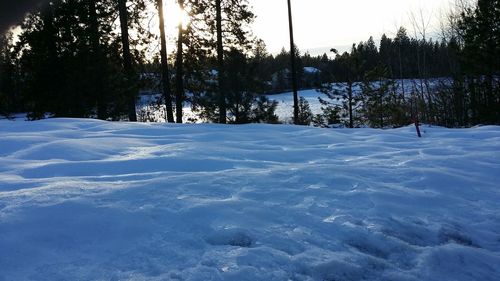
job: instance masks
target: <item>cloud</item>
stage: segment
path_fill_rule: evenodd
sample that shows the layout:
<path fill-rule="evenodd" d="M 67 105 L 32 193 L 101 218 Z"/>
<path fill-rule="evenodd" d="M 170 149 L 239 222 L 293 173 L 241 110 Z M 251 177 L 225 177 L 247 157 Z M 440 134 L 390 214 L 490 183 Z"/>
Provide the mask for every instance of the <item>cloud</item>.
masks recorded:
<path fill-rule="evenodd" d="M 12 26 L 17 24 L 21 22 L 24 16 L 29 12 L 35 9 L 43 3 L 50 0 L 0 0 L 0 33 L 2 33 L 9 29 Z"/>

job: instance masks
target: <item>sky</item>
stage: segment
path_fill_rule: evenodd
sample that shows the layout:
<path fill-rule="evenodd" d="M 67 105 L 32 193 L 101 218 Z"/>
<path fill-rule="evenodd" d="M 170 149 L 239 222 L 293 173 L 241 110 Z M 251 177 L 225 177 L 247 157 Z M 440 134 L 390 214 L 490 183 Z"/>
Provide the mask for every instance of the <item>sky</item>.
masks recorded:
<path fill-rule="evenodd" d="M 429 33 L 439 30 L 440 17 L 448 12 L 451 3 L 455 0 L 291 0 L 293 14 L 295 43 L 302 52 L 308 51 L 313 55 L 319 55 L 328 52 L 331 48 L 335 48 L 342 52 L 350 50 L 351 44 L 366 40 L 372 35 L 377 43 L 383 33 L 393 38 L 399 26 L 405 26 L 411 34 L 413 29 L 410 17 L 412 13 L 420 17 L 421 10 L 424 19 L 429 22 Z M 255 36 L 264 40 L 270 53 L 277 54 L 284 47 L 289 50 L 287 0 L 248 0 L 254 12 L 257 16 L 252 28 Z M 175 49 L 175 43 L 177 36 L 177 24 L 183 16 L 174 0 L 164 0 L 168 43 L 170 50 Z M 158 24 L 154 17 L 154 8 L 150 7 L 153 12 L 153 19 L 149 21 L 150 29 L 156 32 Z"/>
<path fill-rule="evenodd" d="M 295 42 L 301 51 L 308 51 L 312 54 L 321 54 L 333 47 L 342 51 L 350 49 L 351 44 L 366 40 L 372 35 L 377 43 L 383 33 L 393 37 L 399 26 L 404 25 L 411 34 L 413 31 L 410 16 L 412 12 L 420 18 L 420 10 L 425 20 L 429 22 L 429 31 L 438 30 L 441 16 L 447 12 L 452 0 L 319 0 L 292 0 L 292 6 Z M 289 48 L 287 0 L 249 0 L 254 12 L 257 16 L 253 29 L 256 36 L 264 40 L 270 53 L 278 53 L 282 47 Z"/>

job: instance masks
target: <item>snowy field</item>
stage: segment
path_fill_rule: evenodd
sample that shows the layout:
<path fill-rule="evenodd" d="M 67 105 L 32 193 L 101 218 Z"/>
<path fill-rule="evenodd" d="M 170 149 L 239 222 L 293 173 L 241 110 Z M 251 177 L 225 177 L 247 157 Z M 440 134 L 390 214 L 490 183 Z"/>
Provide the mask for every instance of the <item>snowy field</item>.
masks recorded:
<path fill-rule="evenodd" d="M 34 122 L 0 120 L 0 281 L 45 280 L 334 280 L 415 280 L 500 280 L 500 127 L 482 127 L 470 129 L 448 129 L 424 127 L 424 137 L 418 140 L 412 127 L 390 130 L 356 129 L 325 129 L 280 125 L 227 126 L 203 124 L 181 125 L 117 123 L 76 119 L 54 119 Z"/>
<path fill-rule="evenodd" d="M 137 110 L 139 117 L 139 121 L 144 122 L 165 122 L 165 106 L 162 104 L 157 105 L 157 100 L 162 96 L 158 94 L 141 95 L 138 101 Z M 293 92 L 286 92 L 279 94 L 273 94 L 265 95 L 271 100 L 277 101 L 278 105 L 276 109 L 276 114 L 281 122 L 285 124 L 293 124 Z M 308 102 L 313 115 L 322 114 L 321 105 L 318 98 L 320 97 L 328 101 L 341 105 L 341 100 L 329 100 L 326 95 L 314 89 L 298 91 L 298 96 L 305 98 Z M 403 85 L 405 95 L 410 96 L 412 92 L 418 92 L 420 88 L 420 80 L 410 79 L 404 79 L 403 81 L 397 80 L 395 82 L 396 91 L 403 94 Z M 202 123 L 205 121 L 200 119 L 197 113 L 193 111 L 189 102 L 184 102 L 183 109 L 183 123 Z M 441 84 L 450 84 L 451 80 L 444 78 L 429 79 L 429 88 L 436 87 Z M 334 83 L 332 87 L 340 93 L 346 93 L 347 83 Z M 353 84 L 353 93 L 358 96 L 362 91 L 360 81 Z"/>
<path fill-rule="evenodd" d="M 278 105 L 276 109 L 276 114 L 281 122 L 286 123 L 293 123 L 293 95 L 294 94 L 291 92 L 267 96 L 270 100 L 274 100 L 278 102 Z M 325 94 L 313 89 L 309 90 L 298 91 L 298 96 L 304 98 L 308 101 L 311 110 L 314 115 L 322 113 L 321 105 L 318 98 L 320 97 L 326 100 L 328 100 Z M 340 104 L 342 102 L 337 102 Z"/>
<path fill-rule="evenodd" d="M 139 121 L 146 122 L 165 122 L 165 109 L 164 105 L 150 106 L 156 103 L 159 95 L 145 95 L 140 97 L 137 108 L 137 111 L 139 115 Z M 273 95 L 266 95 L 270 100 L 274 100 L 278 102 L 278 105 L 276 109 L 276 113 L 281 123 L 293 123 L 293 96 L 292 92 Z M 309 102 L 311 110 L 313 114 L 321 114 L 322 112 L 321 106 L 318 97 L 325 99 L 325 95 L 315 90 L 298 91 L 299 96 L 304 98 Z M 197 113 L 192 110 L 190 103 L 185 102 L 183 108 L 183 123 L 201 123 L 204 121 L 199 118 Z"/>
<path fill-rule="evenodd" d="M 283 123 L 293 123 L 293 93 L 290 92 L 280 94 L 268 95 L 267 96 L 270 100 L 274 100 L 278 102 L 278 106 L 276 112 L 276 114 Z M 307 100 L 314 115 L 323 113 L 321 108 L 322 106 L 319 101 L 319 96 L 325 100 L 341 105 L 343 101 L 339 100 L 329 100 L 326 95 L 314 89 L 310 90 L 306 90 L 298 91 L 299 98 L 303 97 Z M 422 89 L 425 93 L 425 88 L 418 79 L 404 79 L 403 81 L 399 80 L 394 81 L 397 93 L 403 93 L 403 86 L 404 88 L 404 92 L 406 96 L 410 97 L 412 92 L 417 92 Z M 431 89 L 442 84 L 451 84 L 451 80 L 444 78 L 435 78 L 428 81 L 430 90 Z M 333 83 L 333 89 L 337 90 L 340 94 L 346 94 L 347 83 Z M 360 81 L 353 84 L 353 91 L 354 95 L 360 95 L 362 92 Z M 374 85 L 379 84 L 375 82 Z"/>

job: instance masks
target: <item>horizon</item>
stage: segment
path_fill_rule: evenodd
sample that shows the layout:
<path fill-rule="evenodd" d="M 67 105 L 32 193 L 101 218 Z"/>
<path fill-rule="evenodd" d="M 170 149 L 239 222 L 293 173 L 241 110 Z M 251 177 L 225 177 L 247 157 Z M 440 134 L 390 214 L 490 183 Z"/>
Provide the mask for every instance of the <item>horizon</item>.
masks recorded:
<path fill-rule="evenodd" d="M 307 2 L 296 0 L 291 2 L 292 7 L 295 43 L 302 54 L 307 53 L 313 56 L 319 56 L 325 54 L 331 57 L 330 49 L 335 48 L 341 53 L 350 51 L 353 44 L 367 41 L 372 35 L 377 45 L 383 33 L 392 38 L 400 27 L 406 27 L 410 36 L 415 37 L 416 33 L 410 18 L 412 13 L 418 18 L 422 17 L 426 21 L 429 38 L 436 38 L 440 28 L 441 20 L 451 8 L 450 0 L 381 0 L 376 3 L 368 0 L 353 0 L 343 5 L 340 9 L 335 9 L 335 3 L 329 0 L 311 0 Z M 273 55 L 279 54 L 282 49 L 289 50 L 289 39 L 287 5 L 286 1 L 248 0 L 252 10 L 256 16 L 255 21 L 250 26 L 255 37 L 264 41 L 268 52 Z M 165 0 L 164 5 L 168 50 L 176 49 L 177 27 L 179 19 L 184 17 L 178 7 L 175 0 Z M 152 32 L 157 33 L 158 20 L 153 17 L 148 24 L 149 28 Z M 12 27 L 15 38 L 20 31 L 19 25 Z M 358 6 L 363 3 L 370 6 L 360 11 Z M 153 7 L 147 7 L 153 13 L 157 13 Z M 356 11 L 361 12 L 356 16 L 352 16 Z M 154 51 L 158 46 L 149 46 Z M 319 15 L 312 18 L 313 12 Z M 342 28 L 334 28 L 339 25 Z M 388 9 L 387 5 L 393 7 Z"/>
<path fill-rule="evenodd" d="M 292 0 L 292 7 L 295 43 L 302 53 L 308 52 L 312 55 L 328 54 L 331 48 L 335 48 L 342 52 L 349 51 L 352 45 L 367 40 L 372 35 L 377 44 L 381 36 L 385 34 L 389 37 L 394 37 L 399 27 L 406 27 L 412 37 L 414 32 L 410 18 L 412 13 L 420 19 L 420 12 L 422 12 L 422 17 L 428 24 L 427 31 L 433 38 L 440 28 L 440 22 L 452 6 L 451 0 L 382 0 L 377 2 L 366 0 L 354 0 L 337 5 L 332 0 L 312 0 L 306 1 Z M 257 17 L 252 26 L 255 35 L 266 43 L 269 53 L 276 54 L 280 52 L 282 48 L 289 50 L 288 18 L 286 1 L 249 0 L 249 3 Z M 358 9 L 361 5 L 365 9 Z"/>

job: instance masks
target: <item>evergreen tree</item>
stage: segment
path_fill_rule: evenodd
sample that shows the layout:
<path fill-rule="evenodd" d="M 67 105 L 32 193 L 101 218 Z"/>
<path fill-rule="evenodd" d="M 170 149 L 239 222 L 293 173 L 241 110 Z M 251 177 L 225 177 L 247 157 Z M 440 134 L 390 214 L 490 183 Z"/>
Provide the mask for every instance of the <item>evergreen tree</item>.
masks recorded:
<path fill-rule="evenodd" d="M 191 37 L 188 43 L 193 45 L 197 45 L 202 50 L 208 50 L 208 53 L 202 54 L 198 54 L 208 56 L 207 60 L 212 56 L 216 56 L 217 76 L 217 87 L 215 90 L 213 85 L 207 85 L 207 91 L 199 91 L 197 94 L 202 96 L 195 97 L 194 102 L 201 101 L 193 106 L 208 106 L 202 100 L 206 99 L 204 96 L 217 94 L 218 116 L 218 120 L 221 124 L 226 122 L 226 101 L 228 89 L 225 84 L 226 78 L 226 72 L 224 68 L 224 53 L 232 49 L 237 49 L 244 52 L 250 50 L 253 39 L 250 32 L 249 26 L 255 17 L 251 11 L 247 0 L 216 0 L 215 2 L 198 0 L 189 0 L 184 3 L 189 9 L 191 14 L 192 26 Z M 204 74 L 198 74 L 200 78 Z M 197 72 L 203 71 L 198 68 Z M 211 80 L 209 74 L 207 79 Z M 213 93 L 206 93 L 211 90 Z"/>
<path fill-rule="evenodd" d="M 241 124 L 253 122 L 270 122 L 275 123 L 279 120 L 273 117 L 277 104 L 271 103 L 258 94 L 259 90 L 263 88 L 263 83 L 258 78 L 258 70 L 257 63 L 238 49 L 230 49 L 226 54 L 225 64 L 227 81 L 227 89 L 226 104 L 228 112 L 228 120 L 230 123 Z M 198 102 L 202 104 L 201 116 L 211 121 L 218 121 L 217 103 L 218 95 L 212 91 L 208 91 Z"/>
<path fill-rule="evenodd" d="M 275 112 L 278 105 L 278 101 L 270 101 L 267 97 L 263 96 L 259 96 L 254 102 L 254 106 L 252 114 L 252 122 L 260 123 L 277 124 L 280 122 L 278 117 Z"/>
<path fill-rule="evenodd" d="M 137 121 L 136 104 L 136 97 L 134 83 L 134 72 L 132 62 L 132 55 L 130 49 L 129 34 L 128 29 L 129 19 L 128 12 L 126 4 L 126 0 L 118 0 L 118 7 L 120 23 L 123 58 L 123 63 L 126 80 L 124 82 L 126 86 L 126 90 L 125 94 L 128 98 L 128 111 L 129 121 L 133 122 Z"/>
<path fill-rule="evenodd" d="M 54 116 L 77 117 L 91 117 L 120 119 L 123 113 L 127 111 L 128 96 L 124 96 L 123 92 L 130 92 L 130 86 L 125 86 L 120 53 L 121 45 L 114 20 L 118 14 L 116 0 L 95 0 L 91 1 L 75 0 L 63 0 L 49 3 L 42 11 L 28 15 L 22 25 L 22 31 L 17 44 L 11 47 L 14 51 L 13 57 L 20 59 L 16 64 L 16 71 L 23 82 L 19 84 L 18 96 L 22 96 L 27 111 L 32 119 L 43 118 L 47 112 Z M 142 8 L 140 0 L 136 0 L 131 8 L 130 25 L 137 29 Z M 131 40 L 134 46 L 144 43 L 136 40 Z M 136 79 L 135 75 L 127 80 Z"/>
<path fill-rule="evenodd" d="M 300 97 L 299 99 L 298 106 L 298 119 L 294 123 L 297 125 L 307 125 L 307 126 L 311 124 L 313 120 L 313 116 L 309 103 L 304 97 Z"/>
<path fill-rule="evenodd" d="M 184 55 L 183 51 L 184 39 L 184 29 L 183 24 L 181 19 L 178 25 L 177 53 L 176 58 L 176 92 L 176 123 L 182 123 L 183 111 L 184 89 Z M 178 0 L 180 11 L 184 11 L 184 0 Z"/>
<path fill-rule="evenodd" d="M 380 66 L 378 66 L 366 74 L 362 85 L 363 103 L 363 108 L 364 114 L 371 127 L 382 128 L 395 125 L 391 121 L 395 119 L 393 115 L 393 104 L 391 103 L 395 94 L 395 84 L 393 80 L 387 78 L 388 74 L 387 69 Z"/>
<path fill-rule="evenodd" d="M 464 36 L 463 61 L 464 69 L 468 75 L 468 90 L 470 95 L 472 110 L 471 109 L 472 117 L 474 123 L 487 123 L 500 124 L 500 118 L 500 83 L 498 77 L 500 73 L 500 0 L 479 0 L 475 9 L 468 9 L 464 11 L 458 25 Z"/>
<path fill-rule="evenodd" d="M 12 40 L 12 33 L 8 33 L 4 35 L 0 35 L 0 116 L 3 115 L 7 117 L 12 113 L 22 108 L 19 105 L 19 98 L 16 94 L 15 79 L 16 74 L 9 42 Z"/>
<path fill-rule="evenodd" d="M 156 0 L 156 3 L 159 16 L 160 43 L 161 47 L 160 51 L 161 61 L 161 85 L 162 93 L 165 101 L 166 111 L 166 118 L 167 122 L 174 122 L 170 84 L 170 78 L 167 59 L 167 50 L 166 41 L 165 28 L 163 8 L 163 0 Z"/>

